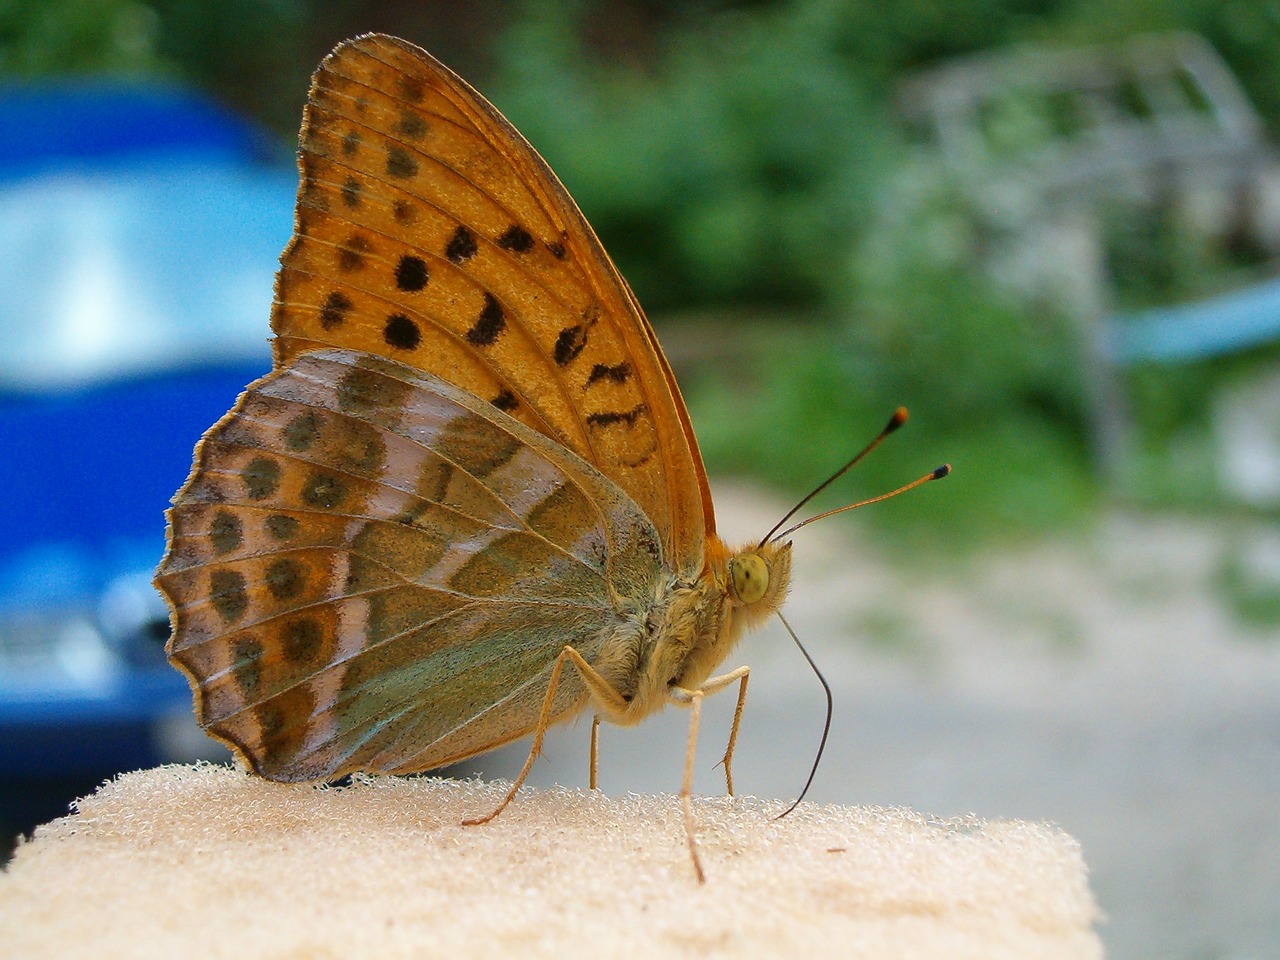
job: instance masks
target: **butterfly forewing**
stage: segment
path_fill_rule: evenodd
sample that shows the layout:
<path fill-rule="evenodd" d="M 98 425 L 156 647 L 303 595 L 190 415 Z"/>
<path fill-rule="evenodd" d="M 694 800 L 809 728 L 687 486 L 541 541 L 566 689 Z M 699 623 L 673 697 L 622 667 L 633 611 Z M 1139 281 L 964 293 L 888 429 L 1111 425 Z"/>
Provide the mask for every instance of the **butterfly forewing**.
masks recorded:
<path fill-rule="evenodd" d="M 429 769 L 527 734 L 534 727 L 552 663 L 566 642 L 594 660 L 607 640 L 642 613 L 663 568 L 659 533 L 630 498 L 583 460 L 463 390 L 397 363 L 345 350 L 303 355 L 253 385 L 200 445 L 191 478 L 170 510 L 171 544 L 157 581 L 174 607 L 176 629 L 169 653 L 192 678 L 201 725 L 237 748 L 258 772 L 284 780 L 319 779 L 358 769 L 393 772 Z M 555 703 L 558 715 L 579 706 L 585 692 L 575 677 L 563 682 Z"/>
<path fill-rule="evenodd" d="M 488 102 L 425 52 L 391 37 L 369 36 L 341 45 L 316 71 L 304 122 L 299 160 L 301 176 L 295 233 L 282 261 L 273 316 L 278 366 L 326 344 L 379 354 L 430 372 L 493 405 L 595 465 L 638 503 L 659 532 L 672 567 L 690 575 L 701 569 L 704 536 L 713 530 L 705 475 L 682 402 L 647 321 L 576 206 L 540 157 Z"/>

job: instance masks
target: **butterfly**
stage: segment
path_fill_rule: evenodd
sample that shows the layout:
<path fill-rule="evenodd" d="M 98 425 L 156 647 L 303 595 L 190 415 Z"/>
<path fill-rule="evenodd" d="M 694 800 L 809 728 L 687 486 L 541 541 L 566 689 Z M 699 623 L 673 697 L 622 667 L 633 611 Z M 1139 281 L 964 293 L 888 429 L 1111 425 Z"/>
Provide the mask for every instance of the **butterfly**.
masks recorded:
<path fill-rule="evenodd" d="M 750 672 L 746 666 L 715 674 L 745 630 L 779 610 L 791 581 L 791 543 L 777 536 L 733 550 L 717 536 L 706 472 L 674 375 L 636 299 L 563 186 L 540 156 L 486 99 L 423 50 L 391 36 L 367 35 L 338 45 L 314 74 L 301 130 L 295 231 L 283 254 L 272 313 L 274 365 L 197 444 L 191 474 L 168 510 L 168 546 L 155 580 L 173 612 L 168 657 L 190 678 L 198 722 L 260 776 L 280 781 L 326 781 L 355 771 L 400 774 L 434 769 L 534 734 L 527 762 L 497 814 L 526 777 L 548 726 L 592 709 L 592 787 L 600 719 L 631 726 L 671 702 L 692 708 L 683 798 L 688 845 L 701 880 L 689 802 L 692 752 L 702 697 L 737 683 L 738 703 L 723 768 L 732 794 L 731 759 Z"/>

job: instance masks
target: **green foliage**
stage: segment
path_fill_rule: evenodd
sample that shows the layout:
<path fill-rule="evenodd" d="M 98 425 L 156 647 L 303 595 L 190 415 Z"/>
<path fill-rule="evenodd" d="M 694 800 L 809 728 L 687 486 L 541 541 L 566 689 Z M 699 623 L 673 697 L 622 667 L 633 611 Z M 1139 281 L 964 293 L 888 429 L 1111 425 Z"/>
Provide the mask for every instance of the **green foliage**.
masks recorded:
<path fill-rule="evenodd" d="M 1102 210 L 1102 229 L 1105 239 L 1106 271 L 1111 282 L 1117 310 L 1127 312 L 1158 305 L 1196 300 L 1217 294 L 1243 280 L 1248 281 L 1247 268 L 1258 263 L 1257 253 L 1241 244 L 1229 244 L 1218 238 L 1209 237 L 1189 222 L 1186 213 L 1171 205 L 1155 207 L 1118 202 Z"/>
<path fill-rule="evenodd" d="M 996 535 L 1072 522 L 1095 497 L 1088 445 L 1089 421 L 1083 388 L 1081 332 L 1060 310 L 1015 299 L 975 269 L 976 252 L 992 243 L 995 227 L 985 224 L 959 186 L 951 182 L 937 164 L 919 155 L 904 155 L 896 174 L 884 182 L 882 201 L 847 269 L 850 302 L 858 305 L 846 314 L 845 329 L 851 355 L 858 357 L 858 381 L 880 397 L 908 405 L 920 430 L 920 443 L 952 460 L 956 469 L 945 498 L 957 524 L 986 527 Z"/>
<path fill-rule="evenodd" d="M 974 267 L 978 250 L 991 242 L 989 229 L 937 164 L 920 157 L 903 160 L 897 175 L 884 182 L 882 202 L 845 270 L 850 289 L 849 329 L 862 353 L 875 361 L 866 370 L 946 429 L 964 430 L 1015 407 L 1059 424 L 1066 433 L 1079 435 L 1085 426 L 1078 372 L 1080 352 L 1079 335 L 1063 314 L 1048 306 L 1029 305 L 1000 290 Z"/>
<path fill-rule="evenodd" d="M 164 27 L 158 41 L 161 52 L 172 61 L 183 64 L 188 76 L 214 93 L 219 100 L 254 110 L 261 121 L 282 131 L 295 131 L 307 87 L 307 79 L 315 63 L 305 63 L 316 56 L 305 47 L 309 24 L 317 5 L 299 0 L 219 0 L 215 4 L 186 0 L 150 0 Z M 332 13 L 343 5 L 334 3 Z"/>
<path fill-rule="evenodd" d="M 672 35 L 651 66 L 605 64 L 585 53 L 575 27 L 552 8 L 536 7 L 513 28 L 504 44 L 505 64 L 492 92 L 495 100 L 559 172 L 650 310 L 732 304 L 812 306 L 825 300 L 828 284 L 865 209 L 885 137 L 885 118 L 826 37 L 790 10 L 718 18 L 706 29 Z"/>
<path fill-rule="evenodd" d="M 978 264 L 993 245 L 1006 242 L 1003 204 L 979 199 L 903 143 L 893 97 L 904 73 L 952 56 L 1025 44 L 1096 44 L 1156 30 L 1197 29 L 1222 52 L 1268 121 L 1280 122 L 1280 6 L 1270 0 L 977 0 L 960 4 L 943 0 L 805 0 L 506 3 L 430 17 L 408 4 L 376 10 L 358 0 L 43 0 L 0 0 L 0 73 L 25 77 L 65 72 L 180 73 L 291 137 L 309 74 L 319 55 L 340 37 L 375 28 L 400 33 L 453 61 L 506 113 L 557 169 L 650 312 L 782 316 L 751 350 L 740 323 L 718 331 L 734 361 L 682 377 L 711 469 L 754 473 L 802 494 L 853 453 L 900 402 L 913 410 L 911 426 L 828 496 L 833 503 L 882 492 L 948 458 L 957 470 L 945 483 L 868 512 L 876 522 L 966 536 L 1078 523 L 1098 497 L 1088 449 L 1089 422 L 1080 332 L 1045 298 L 1016 298 L 982 277 Z M 1144 500 L 1208 504 L 1214 491 L 1207 410 L 1221 364 L 1140 368 L 1127 377 L 1139 442 L 1134 477 Z M 1117 208 L 1105 226 L 1108 269 L 1124 310 L 1205 295 L 1234 279 L 1239 253 L 1208 244 L 1172 212 Z M 1033 162 L 1038 148 L 1076 122 L 1061 106 L 1014 95 L 987 111 L 983 126 L 1006 163 Z"/>
<path fill-rule="evenodd" d="M 1227 550 L 1219 566 L 1216 585 L 1220 595 L 1240 621 L 1253 627 L 1269 639 L 1276 637 L 1276 628 L 1280 626 L 1280 572 L 1275 567 L 1274 557 L 1269 564 L 1261 559 L 1260 555 L 1269 552 L 1274 555 L 1277 531 L 1257 518 L 1250 518 L 1248 529 L 1254 533 L 1253 537 L 1243 536 Z M 1264 549 L 1269 537 L 1272 547 L 1271 552 Z"/>
<path fill-rule="evenodd" d="M 770 5 L 770 9 L 805 25 L 814 33 L 820 33 L 841 57 L 848 73 L 870 80 L 889 93 L 904 73 L 946 58 L 996 48 L 1039 32 L 1070 4 L 1063 0 L 970 0 L 960 4 L 945 0 L 900 0 L 894 3 L 869 3 L 862 0 L 794 0 L 790 2 Z M 788 30 L 786 22 L 779 29 Z"/>
<path fill-rule="evenodd" d="M 1046 24 L 1054 42 L 1067 45 L 1119 41 L 1136 34 L 1178 30 L 1200 33 L 1222 55 L 1265 120 L 1273 127 L 1280 121 L 1280 7 L 1272 0 L 1130 0 L 1120 5 L 1111 0 L 1080 0 L 1062 9 L 1062 15 Z"/>
<path fill-rule="evenodd" d="M 48 0 L 38 3 L 21 0 L 0 0 L 0 75 L 28 79 L 40 76 L 56 76 L 72 73 L 105 72 L 127 74 L 151 72 L 162 66 L 155 46 L 160 24 L 153 7 L 136 0 Z"/>
<path fill-rule="evenodd" d="M 1188 510 L 1212 508 L 1230 512 L 1234 507 L 1220 483 L 1219 442 L 1214 421 L 1215 404 L 1224 385 L 1251 379 L 1263 371 L 1274 370 L 1280 362 L 1280 344 L 1271 344 L 1248 351 L 1193 363 L 1141 364 L 1128 371 L 1127 388 L 1135 425 L 1137 447 L 1127 493 L 1134 500 L 1144 504 Z"/>
<path fill-rule="evenodd" d="M 733 308 L 753 314 L 780 304 L 789 320 L 753 350 L 738 325 L 727 363 L 683 379 L 711 469 L 762 475 L 800 496 L 860 448 L 900 402 L 913 410 L 913 426 L 825 498 L 836 503 L 885 491 L 950 458 L 958 469 L 944 490 L 930 489 L 870 512 L 877 520 L 927 535 L 945 523 L 960 540 L 1070 522 L 1092 498 L 1074 337 L 1060 316 L 1018 308 L 976 277 L 971 261 L 975 225 L 937 168 L 914 164 L 877 101 L 877 70 L 887 76 L 935 40 L 963 48 L 968 34 L 945 28 L 946 11 L 920 3 L 921 18 L 903 17 L 897 36 L 865 5 L 811 2 L 715 19 L 710 26 L 676 35 L 647 65 L 610 66 L 586 56 L 572 23 L 530 12 L 506 43 L 509 73 L 501 78 L 495 98 L 563 176 L 648 308 Z M 900 452 L 905 445 L 931 453 L 924 465 Z"/>
<path fill-rule="evenodd" d="M 765 477 L 798 499 L 859 450 L 883 425 L 899 402 L 913 411 L 907 425 L 816 503 L 812 512 L 886 492 L 948 460 L 955 470 L 945 481 L 866 511 L 863 516 L 874 524 L 894 531 L 893 542 L 902 545 L 939 545 L 953 551 L 989 540 L 1076 523 L 1097 497 L 1077 435 L 1030 409 L 1005 400 L 989 405 L 970 399 L 972 416 L 948 408 L 942 397 L 962 394 L 967 386 L 951 376 L 928 391 L 903 374 L 929 350 L 925 344 L 911 345 L 904 355 L 876 354 L 844 329 L 801 329 L 785 332 L 786 348 L 759 353 L 754 370 L 741 364 L 720 364 L 721 372 L 693 378 L 686 388 L 705 458 L 718 471 Z M 979 343 L 966 349 L 965 362 L 981 363 Z"/>
<path fill-rule="evenodd" d="M 1273 128 L 1280 120 L 1280 6 L 1270 0 L 1230 0 L 1226 2 L 1206 3 L 1205 17 L 1199 28 L 1231 64 L 1250 98 Z"/>
<path fill-rule="evenodd" d="M 0 75 L 25 79 L 72 74 L 127 76 L 175 75 L 207 89 L 216 99 L 255 114 L 258 119 L 292 137 L 305 95 L 307 78 L 319 53 L 307 49 L 308 30 L 320 5 L 302 0 L 146 0 L 0 0 Z M 329 4 L 323 9 L 330 17 L 339 13 L 346 4 Z"/>

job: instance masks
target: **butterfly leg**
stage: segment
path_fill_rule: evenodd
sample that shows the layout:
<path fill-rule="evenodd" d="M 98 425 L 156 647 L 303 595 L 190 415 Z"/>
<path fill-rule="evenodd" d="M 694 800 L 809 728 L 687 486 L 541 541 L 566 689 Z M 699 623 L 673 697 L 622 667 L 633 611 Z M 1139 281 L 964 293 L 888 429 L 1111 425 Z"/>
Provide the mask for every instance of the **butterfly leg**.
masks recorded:
<path fill-rule="evenodd" d="M 593 716 L 590 741 L 590 758 L 589 787 L 593 790 L 598 789 L 598 763 L 599 729 L 601 721 L 601 713 L 615 717 L 624 713 L 627 707 L 627 700 L 572 647 L 566 647 L 560 656 L 569 658 L 580 674 L 597 709 Z"/>
<path fill-rule="evenodd" d="M 699 884 L 705 884 L 705 875 L 697 848 L 691 798 L 694 761 L 700 717 L 701 703 L 705 693 L 701 689 L 692 691 L 674 687 L 669 690 L 670 697 L 673 701 L 690 707 L 690 720 L 686 751 L 685 764 L 680 795 L 687 844 Z"/>
<path fill-rule="evenodd" d="M 736 706 L 725 753 L 720 762 L 724 766 L 726 779 L 727 792 L 731 797 L 734 793 L 731 766 L 740 724 L 744 709 L 750 669 L 748 666 L 742 666 L 726 674 L 710 678 L 696 692 L 705 696 L 718 692 L 736 681 L 740 684 Z M 682 688 L 672 688 L 669 692 L 670 698 L 681 705 L 690 704 L 694 691 L 689 691 Z"/>
<path fill-rule="evenodd" d="M 738 702 L 724 762 L 730 795 L 732 795 L 732 782 L 730 768 L 731 757 L 745 700 L 745 692 L 749 668 L 744 666 L 721 676 L 710 678 L 698 690 L 689 690 L 679 687 L 669 687 L 668 696 L 672 702 L 690 707 L 690 724 L 686 750 L 685 765 L 680 794 L 688 845 L 699 882 L 705 884 L 705 877 L 696 844 L 692 806 L 692 783 L 702 700 L 706 695 L 717 692 L 736 681 L 740 681 Z"/>
<path fill-rule="evenodd" d="M 565 646 L 555 661 L 548 684 L 548 688 L 536 726 L 532 745 L 523 767 L 506 796 L 496 808 L 486 816 L 462 821 L 464 826 L 475 826 L 489 822 L 499 815 L 514 798 L 530 771 L 540 751 L 547 729 L 551 723 L 555 697 L 563 668 L 566 662 L 573 664 L 581 675 L 593 700 L 607 712 L 617 714 L 625 710 L 626 702 L 622 695 L 585 660 L 577 650 L 570 646 Z M 593 750 L 592 771 L 592 784 L 594 788 L 595 758 Z M 598 721 L 593 726 L 593 734 Z"/>
<path fill-rule="evenodd" d="M 703 690 L 708 693 L 721 689 L 736 680 L 740 683 L 737 701 L 725 753 L 721 761 L 725 772 L 727 792 L 730 797 L 734 795 L 731 765 L 745 703 L 749 673 L 749 667 L 743 666 L 723 676 L 710 678 L 704 685 Z"/>
<path fill-rule="evenodd" d="M 590 756 L 589 787 L 592 791 L 597 789 L 599 730 L 601 719 L 599 713 L 593 715 L 590 740 Z"/>

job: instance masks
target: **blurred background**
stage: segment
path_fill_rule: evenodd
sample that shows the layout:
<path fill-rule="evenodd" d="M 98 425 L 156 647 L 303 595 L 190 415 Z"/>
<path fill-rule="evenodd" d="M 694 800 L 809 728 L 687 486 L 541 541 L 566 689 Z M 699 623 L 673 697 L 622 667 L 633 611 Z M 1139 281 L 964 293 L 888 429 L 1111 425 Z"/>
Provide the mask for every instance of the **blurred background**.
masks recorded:
<path fill-rule="evenodd" d="M 292 226 L 295 138 L 311 70 L 340 39 L 377 29 L 423 45 L 488 96 L 544 155 L 574 195 L 651 316 L 681 381 L 713 480 L 723 535 L 756 537 L 877 430 L 898 403 L 912 409 L 911 424 L 817 506 L 878 494 L 948 460 L 956 471 L 945 483 L 800 533 L 791 618 L 836 690 L 833 739 L 809 797 L 823 802 L 903 804 L 937 814 L 1050 819 L 1080 838 L 1105 919 L 1101 931 L 1111 957 L 1280 957 L 1280 43 L 1280 4 L 1269 0 L 1067 0 L 700 2 L 451 3 L 288 0 L 0 0 L 0 553 L 0 828 L 5 848 L 118 770 L 215 754 L 193 723 L 186 683 L 164 662 L 165 612 L 148 579 L 163 549 L 163 509 L 187 473 L 193 443 L 267 367 L 272 274 Z M 803 782 L 822 724 L 822 693 L 784 633 L 770 627 L 740 651 L 755 672 L 734 774 L 741 793 L 793 797 Z M 634 731 L 605 731 L 602 784 L 607 791 L 676 789 L 682 764 L 685 716 L 676 711 Z M 556 731 L 531 782 L 585 784 L 587 724 Z M 714 768 L 733 703 L 707 706 L 698 789 L 722 790 Z M 467 771 L 512 776 L 524 757 L 521 747 L 477 760 Z"/>

